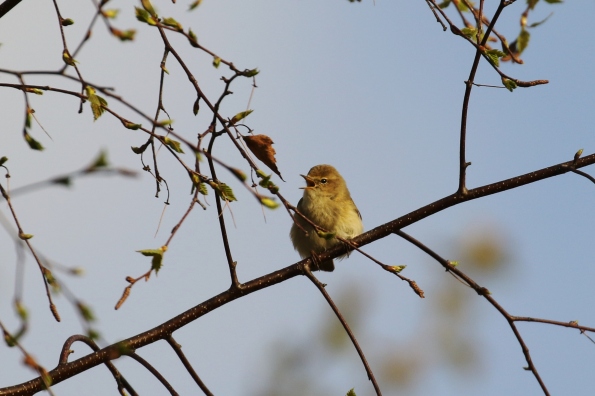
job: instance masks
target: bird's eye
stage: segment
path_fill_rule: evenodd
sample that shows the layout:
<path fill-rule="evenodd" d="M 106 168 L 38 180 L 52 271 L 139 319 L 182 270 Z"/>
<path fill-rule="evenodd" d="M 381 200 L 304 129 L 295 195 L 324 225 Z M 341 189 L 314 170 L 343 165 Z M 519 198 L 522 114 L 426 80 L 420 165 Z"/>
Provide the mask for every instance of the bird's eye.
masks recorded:
<path fill-rule="evenodd" d="M 319 181 L 323 184 L 326 184 L 327 183 L 327 179 L 325 178 L 323 178 Z"/>

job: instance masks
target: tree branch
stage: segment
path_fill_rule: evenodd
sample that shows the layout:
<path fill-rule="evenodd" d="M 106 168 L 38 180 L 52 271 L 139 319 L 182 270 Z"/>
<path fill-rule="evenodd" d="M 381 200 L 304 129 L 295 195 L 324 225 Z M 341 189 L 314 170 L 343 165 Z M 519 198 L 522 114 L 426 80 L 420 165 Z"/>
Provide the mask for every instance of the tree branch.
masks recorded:
<path fill-rule="evenodd" d="M 0 18 L 1 18 L 6 14 L 12 10 L 15 6 L 21 2 L 21 0 L 6 0 L 1 4 L 0 5 Z"/>
<path fill-rule="evenodd" d="M 217 295 L 152 329 L 104 348 L 99 351 L 58 367 L 48 373 L 54 385 L 98 365 L 122 356 L 122 349 L 130 348 L 134 350 L 150 344 L 158 340 L 165 339 L 175 331 L 210 312 L 236 299 L 287 280 L 299 275 L 305 275 L 303 265 L 312 261 L 308 258 L 287 267 L 242 284 L 241 288 L 232 288 Z M 351 240 L 358 246 L 362 246 L 383 238 L 405 227 L 452 206 L 471 200 L 516 188 L 548 178 L 566 173 L 573 169 L 581 168 L 595 163 L 595 153 L 579 159 L 558 164 L 519 176 L 470 190 L 463 196 L 457 193 L 450 195 L 387 223 L 381 225 Z M 42 378 L 37 378 L 25 383 L 0 389 L 0 396 L 33 394 L 44 389 Z M 347 252 L 348 246 L 339 245 L 318 255 L 320 260 L 335 258 Z"/>

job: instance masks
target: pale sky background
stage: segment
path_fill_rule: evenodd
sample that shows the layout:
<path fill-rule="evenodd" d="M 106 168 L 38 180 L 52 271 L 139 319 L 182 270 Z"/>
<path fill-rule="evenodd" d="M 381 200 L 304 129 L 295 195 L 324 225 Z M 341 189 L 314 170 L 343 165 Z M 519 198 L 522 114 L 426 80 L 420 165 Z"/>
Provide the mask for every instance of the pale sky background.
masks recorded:
<path fill-rule="evenodd" d="M 205 1 L 196 11 L 186 12 L 189 0 L 178 0 L 177 6 L 165 1 L 154 3 L 162 16 L 172 16 L 197 33 L 200 43 L 241 68 L 260 68 L 247 125 L 274 140 L 278 163 L 286 182 L 277 180 L 285 197 L 297 204 L 303 182 L 299 175 L 318 163 L 331 163 L 343 173 L 368 230 L 449 194 L 457 189 L 460 110 L 474 49 L 464 41 L 442 30 L 424 1 L 274 1 Z M 22 138 L 24 104 L 21 92 L 7 88 L 0 90 L 0 155 L 9 157 L 11 189 L 83 167 L 105 148 L 113 165 L 139 170 L 141 178 L 93 177 L 77 180 L 71 188 L 52 187 L 14 198 L 15 210 L 37 249 L 60 264 L 86 268 L 84 278 L 60 277 L 77 296 L 90 305 L 99 319 L 95 326 L 109 343 L 143 332 L 226 289 L 230 284 L 211 191 L 208 210 L 195 209 L 170 246 L 158 276 L 133 288 L 130 298 L 118 312 L 112 309 L 126 285 L 124 277 L 144 274 L 151 262 L 134 250 L 160 247 L 188 206 L 189 177 L 163 150 L 159 167 L 171 190 L 170 202 L 155 238 L 166 192 L 155 200 L 154 181 L 141 170 L 140 158 L 129 149 L 145 142 L 144 134 L 126 129 L 107 113 L 94 123 L 88 104 L 79 116 L 77 99 L 53 93 L 30 97 L 38 119 L 54 140 L 50 140 L 36 124 L 31 133 L 47 148 L 42 152 L 31 151 Z M 537 395 L 541 392 L 508 325 L 493 308 L 415 248 L 393 236 L 364 248 L 386 264 L 407 264 L 404 275 L 414 279 L 427 294 L 420 300 L 405 284 L 356 253 L 339 264 L 335 273 L 318 275 L 346 312 L 356 304 L 345 295 L 351 291 L 361 306 L 353 327 L 375 373 L 380 378 L 386 361 L 402 361 L 416 376 L 408 386 L 394 387 L 385 377 L 379 382 L 386 395 Z M 584 178 L 570 174 L 451 208 L 405 230 L 447 258 L 456 260 L 512 314 L 594 325 L 595 277 L 595 186 Z M 503 89 L 473 88 L 468 129 L 468 188 L 476 187 L 570 160 L 580 147 L 589 155 L 595 150 L 593 2 L 569 2 L 554 6 L 541 1 L 528 23 L 536 22 L 555 12 L 545 24 L 531 31 L 532 39 L 524 55 L 525 65 L 504 64 L 503 71 L 522 80 L 549 79 L 549 85 L 509 92 Z M 216 395 L 259 395 L 282 376 L 275 374 L 280 354 L 287 352 L 304 370 L 284 374 L 292 378 L 279 394 L 343 395 L 354 386 L 358 395 L 372 395 L 373 389 L 353 348 L 349 345 L 334 353 L 322 331 L 335 318 L 315 287 L 300 277 L 241 299 L 211 313 L 173 334 L 205 383 Z M 78 58 L 83 76 L 95 84 L 117 87 L 117 92 L 150 115 L 155 113 L 162 47 L 157 31 L 135 20 L 131 2 L 112 0 L 107 7 L 122 9 L 114 24 L 119 29 L 137 28 L 135 43 L 120 43 L 98 22 L 92 38 Z M 239 201 L 232 205 L 236 227 L 226 213 L 230 242 L 242 282 L 294 263 L 299 259 L 288 238 L 291 221 L 283 209 L 263 212 L 246 190 L 221 168 L 217 174 L 232 186 Z M 595 346 L 577 331 L 545 325 L 520 323 L 520 329 L 540 373 L 552 394 L 591 395 L 595 390 Z M 25 0 L 0 21 L 0 68 L 16 70 L 54 70 L 61 66 L 62 47 L 52 2 Z M 82 331 L 75 312 L 63 296 L 55 299 L 63 321 L 57 324 L 50 314 L 38 268 L 28 256 L 24 301 L 31 314 L 30 331 L 21 343 L 49 370 L 55 366 L 64 339 Z M 204 104 L 198 117 L 192 115 L 193 89 L 170 55 L 164 102 L 178 132 L 191 139 L 206 128 L 211 115 Z M 472 271 L 461 258 L 461 240 L 486 233 L 501 239 L 508 258 L 497 273 Z M 0 320 L 12 330 L 18 325 L 12 309 L 16 255 L 12 239 L 0 230 Z M 210 58 L 189 46 L 185 39 L 169 35 L 212 101 L 222 91 L 221 75 L 231 75 L 224 66 L 215 71 Z M 137 351 L 164 373 L 180 394 L 200 394 L 197 387 L 164 342 Z M 98 367 L 54 387 L 56 395 L 116 394 L 116 386 L 105 367 Z M 71 50 L 78 43 L 94 10 L 91 1 L 59 1 L 62 15 L 77 22 L 65 30 Z M 34 374 L 22 366 L 19 350 L 0 345 L 0 388 L 29 380 Z M 166 394 L 159 382 L 129 358 L 114 362 L 140 394 Z M 472 345 L 472 359 L 460 367 L 438 350 L 439 338 L 454 328 L 454 338 Z M 228 117 L 247 108 L 251 84 L 244 79 L 233 85 L 221 111 Z M 519 1 L 504 11 L 498 30 L 513 41 L 525 2 Z M 249 170 L 226 138 L 220 138 L 214 153 L 230 165 Z M 52 76 L 26 77 L 28 83 L 78 90 L 79 86 Z M 498 77 L 484 60 L 475 81 L 499 85 Z M 463 314 L 448 304 L 444 290 L 459 294 Z M 108 98 L 109 106 L 135 121 L 148 124 Z M 89 352 L 82 344 L 75 344 L 72 360 Z M 12 76 L 0 73 L 1 82 L 17 83 Z M 459 352 L 459 345 L 446 339 L 445 346 Z M 6 204 L 0 204 L 1 215 L 8 216 Z M 459 21 L 450 7 L 450 18 Z"/>

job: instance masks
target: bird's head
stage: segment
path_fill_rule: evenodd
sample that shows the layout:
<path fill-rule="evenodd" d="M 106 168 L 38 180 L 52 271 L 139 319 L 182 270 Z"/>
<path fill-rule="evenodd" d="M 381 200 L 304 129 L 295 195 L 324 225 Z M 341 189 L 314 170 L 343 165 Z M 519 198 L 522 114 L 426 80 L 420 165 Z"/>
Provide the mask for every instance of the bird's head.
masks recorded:
<path fill-rule="evenodd" d="M 305 180 L 307 184 L 305 187 L 300 187 L 306 191 L 303 193 L 313 196 L 327 196 L 332 198 L 346 194 L 349 194 L 345 181 L 338 171 L 333 166 L 324 164 L 312 167 L 307 175 L 301 175 Z"/>

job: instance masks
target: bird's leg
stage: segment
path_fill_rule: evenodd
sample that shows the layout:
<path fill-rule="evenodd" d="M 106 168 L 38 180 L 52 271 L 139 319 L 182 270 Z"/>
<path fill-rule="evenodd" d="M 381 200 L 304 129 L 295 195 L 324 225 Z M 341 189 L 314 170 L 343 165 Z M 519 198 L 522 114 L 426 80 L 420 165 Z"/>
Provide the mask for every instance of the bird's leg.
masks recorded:
<path fill-rule="evenodd" d="M 313 250 L 311 250 L 311 257 L 313 266 L 312 270 L 316 271 L 319 270 L 320 270 L 320 260 L 317 253 Z"/>
<path fill-rule="evenodd" d="M 350 239 L 348 240 L 339 240 L 339 242 L 347 248 L 347 253 L 344 255 L 348 258 L 353 251 L 354 249 L 358 247 L 358 245 Z"/>
<path fill-rule="evenodd" d="M 334 271 L 334 263 L 332 259 L 321 261 L 318 255 L 315 251 L 311 251 L 311 257 L 313 265 L 313 270 L 318 270 L 323 271 L 330 272 Z"/>

